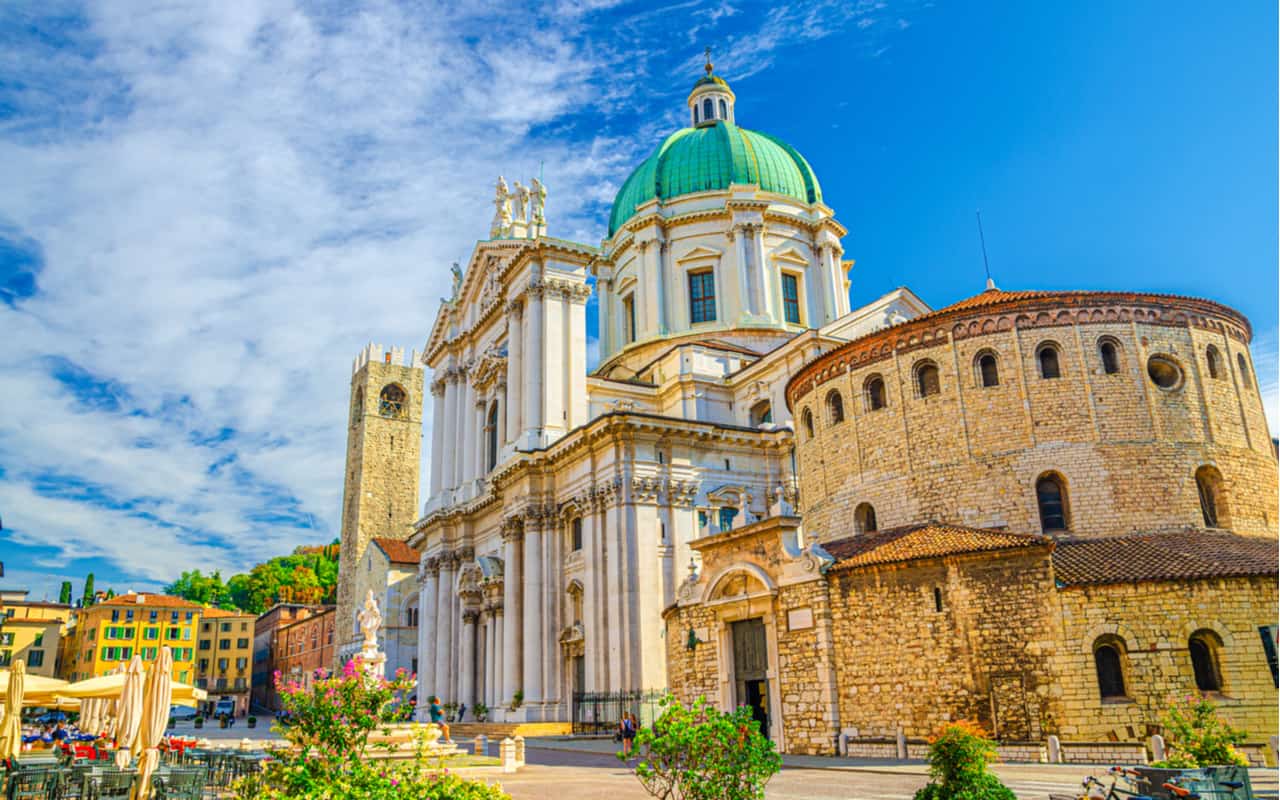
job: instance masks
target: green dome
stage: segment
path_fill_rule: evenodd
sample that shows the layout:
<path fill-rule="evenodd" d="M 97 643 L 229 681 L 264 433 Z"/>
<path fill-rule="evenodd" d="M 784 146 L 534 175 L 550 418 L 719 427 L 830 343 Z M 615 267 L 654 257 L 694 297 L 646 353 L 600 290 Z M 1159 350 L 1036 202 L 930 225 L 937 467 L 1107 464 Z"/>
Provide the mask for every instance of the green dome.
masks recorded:
<path fill-rule="evenodd" d="M 822 202 L 821 190 L 816 176 L 807 162 L 795 149 L 770 135 L 740 128 L 729 122 L 719 121 L 713 125 L 679 130 L 668 137 L 624 182 L 614 201 L 609 224 L 610 237 L 635 213 L 638 206 L 655 198 L 665 201 L 683 195 L 712 190 L 725 190 L 732 184 L 756 184 L 763 190 L 791 197 L 803 203 Z"/>

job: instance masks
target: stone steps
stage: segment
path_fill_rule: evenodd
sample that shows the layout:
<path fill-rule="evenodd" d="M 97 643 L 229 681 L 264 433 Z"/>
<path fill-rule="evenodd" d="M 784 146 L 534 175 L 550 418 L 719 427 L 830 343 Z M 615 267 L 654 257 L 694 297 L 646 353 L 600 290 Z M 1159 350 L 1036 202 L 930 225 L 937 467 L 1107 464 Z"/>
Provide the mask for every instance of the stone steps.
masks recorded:
<path fill-rule="evenodd" d="M 485 735 L 491 741 L 500 741 L 504 738 L 519 736 L 527 738 L 533 737 L 564 736 L 572 733 L 572 722 L 528 722 L 510 723 L 488 722 L 458 722 L 449 725 L 451 737 L 456 741 L 470 740 L 479 735 Z"/>

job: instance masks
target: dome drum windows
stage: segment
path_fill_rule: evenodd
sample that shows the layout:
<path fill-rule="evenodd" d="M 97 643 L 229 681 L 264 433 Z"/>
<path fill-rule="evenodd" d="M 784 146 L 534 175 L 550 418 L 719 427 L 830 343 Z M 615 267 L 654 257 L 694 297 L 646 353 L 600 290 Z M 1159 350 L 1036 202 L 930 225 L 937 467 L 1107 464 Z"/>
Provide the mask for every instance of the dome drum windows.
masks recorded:
<path fill-rule="evenodd" d="M 1147 372 L 1150 379 L 1158 388 L 1168 391 L 1175 391 L 1181 388 L 1184 382 L 1184 373 L 1179 363 L 1169 356 L 1161 354 L 1154 354 L 1148 359 Z"/>
<path fill-rule="evenodd" d="M 1222 475 L 1215 467 L 1206 465 L 1199 468 L 1194 474 L 1203 522 L 1207 528 L 1228 528 L 1229 524 Z"/>
<path fill-rule="evenodd" d="M 397 384 L 390 384 L 382 389 L 379 398 L 379 412 L 381 416 L 391 418 L 400 418 L 404 416 L 407 408 L 407 394 L 404 389 Z"/>
<path fill-rule="evenodd" d="M 883 378 L 878 374 L 873 374 L 864 381 L 864 393 L 866 408 L 868 412 L 878 411 L 887 407 L 886 387 Z"/>
<path fill-rule="evenodd" d="M 926 360 L 917 363 L 913 369 L 917 396 L 923 398 L 940 394 L 941 389 L 939 369 L 934 362 Z"/>
<path fill-rule="evenodd" d="M 1098 347 L 1099 356 L 1103 373 L 1107 375 L 1119 374 L 1121 368 L 1120 363 L 1120 346 L 1115 340 L 1108 337 L 1099 340 Z"/>
<path fill-rule="evenodd" d="M 833 425 L 839 424 L 843 422 L 845 417 L 842 397 L 837 390 L 832 390 L 826 397 L 826 403 L 829 423 Z"/>
<path fill-rule="evenodd" d="M 1069 512 L 1065 480 L 1057 473 L 1045 473 L 1038 478 L 1035 485 L 1036 499 L 1043 532 L 1048 533 L 1069 531 Z"/>
<path fill-rule="evenodd" d="M 709 270 L 688 273 L 690 313 L 690 321 L 694 324 L 708 322 L 713 322 L 717 319 L 716 310 L 716 296 L 714 272 Z"/>
<path fill-rule="evenodd" d="M 878 528 L 875 510 L 871 504 L 863 502 L 856 507 L 854 512 L 855 532 L 859 534 L 863 534 L 876 532 Z"/>
<path fill-rule="evenodd" d="M 1036 353 L 1038 368 L 1041 379 L 1057 379 L 1062 377 L 1061 364 L 1061 356 L 1059 346 L 1052 342 L 1045 342 L 1038 346 Z"/>
<path fill-rule="evenodd" d="M 1225 377 L 1225 372 L 1221 354 L 1217 347 L 1213 345 L 1209 345 L 1206 349 L 1206 364 L 1210 379 L 1221 380 Z"/>
<path fill-rule="evenodd" d="M 994 352 L 988 350 L 980 352 L 975 359 L 975 375 L 978 386 L 985 388 L 999 386 L 999 376 L 998 359 Z"/>

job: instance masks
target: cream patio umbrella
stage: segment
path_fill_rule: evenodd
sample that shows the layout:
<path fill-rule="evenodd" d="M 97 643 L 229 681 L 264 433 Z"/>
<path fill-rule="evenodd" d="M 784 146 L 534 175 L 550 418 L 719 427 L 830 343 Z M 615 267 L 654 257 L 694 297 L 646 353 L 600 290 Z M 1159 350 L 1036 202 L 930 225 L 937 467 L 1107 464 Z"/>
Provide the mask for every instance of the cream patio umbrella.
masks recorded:
<path fill-rule="evenodd" d="M 4 701 L 4 718 L 0 722 L 0 759 L 9 760 L 17 757 L 21 748 L 21 712 L 24 692 L 25 664 L 24 660 L 16 660 L 9 671 L 6 695 Z"/>
<path fill-rule="evenodd" d="M 55 706 L 57 701 L 56 697 L 62 689 L 69 685 L 66 681 L 32 674 L 25 674 L 24 678 L 22 706 L 26 707 Z M 9 670 L 0 670 L 0 692 L 4 693 L 1 697 L 7 697 L 10 674 Z"/>
<path fill-rule="evenodd" d="M 141 721 L 143 706 L 144 677 L 141 657 L 136 654 L 130 662 L 124 676 L 123 687 L 118 700 L 118 722 L 116 734 L 117 751 L 115 755 L 116 764 L 121 770 L 128 766 Z"/>
<path fill-rule="evenodd" d="M 56 693 L 62 696 L 82 699 L 89 698 L 119 698 L 122 694 L 127 674 L 114 673 L 88 679 L 67 686 Z M 207 698 L 207 693 L 203 690 L 185 683 L 173 682 L 172 703 L 195 707 L 198 702 Z"/>
<path fill-rule="evenodd" d="M 171 692 L 172 650 L 164 645 L 157 660 L 147 676 L 141 724 L 134 751 L 139 751 L 138 778 L 134 783 L 132 800 L 148 800 L 152 795 L 151 778 L 160 760 L 159 746 L 162 742 L 169 715 Z"/>

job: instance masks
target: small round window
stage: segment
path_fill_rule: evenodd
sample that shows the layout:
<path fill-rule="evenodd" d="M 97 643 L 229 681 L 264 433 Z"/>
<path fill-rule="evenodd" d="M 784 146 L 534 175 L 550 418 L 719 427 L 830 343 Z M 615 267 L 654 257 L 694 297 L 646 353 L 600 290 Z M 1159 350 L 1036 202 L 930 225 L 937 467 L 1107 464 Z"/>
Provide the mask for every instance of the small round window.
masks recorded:
<path fill-rule="evenodd" d="M 1171 390 L 1179 388 L 1183 381 L 1183 372 L 1181 367 L 1172 359 L 1166 356 L 1154 355 L 1149 358 L 1147 368 L 1148 374 L 1153 383 L 1162 389 Z"/>

